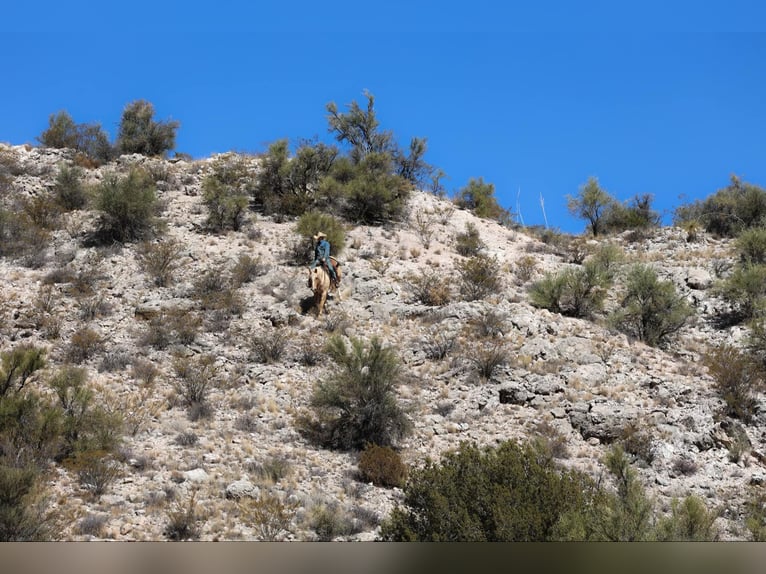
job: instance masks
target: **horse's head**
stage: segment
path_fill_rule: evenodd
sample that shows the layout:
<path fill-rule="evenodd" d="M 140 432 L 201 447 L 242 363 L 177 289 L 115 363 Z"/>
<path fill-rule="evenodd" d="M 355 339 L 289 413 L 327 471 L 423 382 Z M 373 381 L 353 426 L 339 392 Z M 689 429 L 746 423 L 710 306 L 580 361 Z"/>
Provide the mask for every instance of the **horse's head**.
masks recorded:
<path fill-rule="evenodd" d="M 316 288 L 318 277 L 318 269 L 316 268 L 313 269 L 309 268 L 308 270 L 309 274 L 308 278 L 308 282 L 307 284 L 310 289 L 315 290 Z"/>

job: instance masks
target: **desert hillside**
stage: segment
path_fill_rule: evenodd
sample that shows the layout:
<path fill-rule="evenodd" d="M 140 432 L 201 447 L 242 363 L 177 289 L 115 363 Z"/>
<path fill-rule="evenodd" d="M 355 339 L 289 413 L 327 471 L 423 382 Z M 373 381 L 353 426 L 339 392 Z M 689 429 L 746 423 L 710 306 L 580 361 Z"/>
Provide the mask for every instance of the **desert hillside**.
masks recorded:
<path fill-rule="evenodd" d="M 402 499 L 402 489 L 377 486 L 358 478 L 359 451 L 324 449 L 301 432 L 317 382 L 333 377 L 338 369 L 323 347 L 332 336 L 369 343 L 375 338 L 394 351 L 402 368 L 396 396 L 413 428 L 395 446 L 405 464 L 414 468 L 468 442 L 483 446 L 539 438 L 551 444 L 558 462 L 610 485 L 603 459 L 615 444 L 624 444 L 640 480 L 658 508 L 670 512 L 672 502 L 694 494 L 716 513 L 717 540 L 748 540 L 747 505 L 752 489 L 766 482 L 763 396 L 758 395 L 754 418 L 747 423 L 724 414 L 724 403 L 704 360 L 719 344 L 742 344 L 748 327 L 719 320 L 729 309 L 713 287 L 734 265 L 733 243 L 701 232 L 690 242 L 686 231 L 671 227 L 588 239 L 507 226 L 481 218 L 434 194 L 416 191 L 408 202 L 405 221 L 379 226 L 347 226 L 340 292 L 329 297 L 323 317 L 315 317 L 300 245 L 295 219 L 250 213 L 240 229 L 214 233 L 207 229 L 201 184 L 215 158 L 163 160 L 128 154 L 106 165 L 84 170 L 90 186 L 138 165 L 154 176 L 164 233 L 153 241 L 104 244 L 88 240 L 99 215 L 90 207 L 59 213 L 40 244 L 0 256 L 0 353 L 30 347 L 44 349 L 45 366 L 34 372 L 24 387 L 54 397 L 50 380 L 66 365 L 85 369 L 87 388 L 102 415 L 120 417 L 118 445 L 108 470 L 97 466 L 90 478 L 80 463 L 50 462 L 45 477 L 45 511 L 56 516 L 63 540 L 168 540 L 168 523 L 191 509 L 200 540 L 374 540 L 381 522 Z M 619 331 L 606 318 L 620 303 L 619 280 L 605 296 L 604 311 L 588 319 L 565 316 L 531 304 L 529 287 L 547 274 L 578 266 L 606 243 L 622 254 L 617 272 L 639 262 L 652 266 L 662 280 L 670 281 L 694 313 L 663 345 L 650 346 Z M 5 169 L 0 200 L 8 207 L 51 194 L 61 165 L 73 165 L 73 151 L 0 144 Z M 481 252 L 498 271 L 499 286 L 469 295 L 461 287 L 457 238 L 471 227 L 479 233 Z M 246 500 L 265 500 L 266 493 L 290 509 L 286 523 L 269 530 Z M 160 243 L 173 247 L 166 278 L 159 282 L 149 264 Z M 424 303 L 425 278 L 443 281 L 441 299 Z M 192 383 L 202 387 L 204 401 L 187 401 Z"/>

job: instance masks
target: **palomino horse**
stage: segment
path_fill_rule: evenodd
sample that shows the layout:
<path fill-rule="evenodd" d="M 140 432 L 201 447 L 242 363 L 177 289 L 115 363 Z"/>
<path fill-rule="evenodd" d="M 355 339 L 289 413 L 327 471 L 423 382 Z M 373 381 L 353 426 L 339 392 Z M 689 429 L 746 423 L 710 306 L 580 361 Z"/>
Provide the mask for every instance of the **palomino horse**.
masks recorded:
<path fill-rule="evenodd" d="M 328 292 L 334 291 L 337 295 L 340 301 L 340 293 L 336 285 L 332 285 L 329 274 L 323 265 L 319 265 L 313 269 L 309 269 L 309 274 L 308 287 L 311 288 L 314 294 L 313 303 L 317 311 L 317 317 L 321 316 L 325 305 Z M 338 284 L 340 283 L 342 275 L 340 264 L 332 257 L 330 257 L 335 268 Z"/>

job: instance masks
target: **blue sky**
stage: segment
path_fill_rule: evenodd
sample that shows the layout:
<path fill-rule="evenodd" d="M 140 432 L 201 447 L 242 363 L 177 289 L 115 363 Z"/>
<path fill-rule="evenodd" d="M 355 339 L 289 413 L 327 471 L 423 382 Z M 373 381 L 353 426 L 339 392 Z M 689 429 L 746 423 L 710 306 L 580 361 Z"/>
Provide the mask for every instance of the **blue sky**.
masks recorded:
<path fill-rule="evenodd" d="M 732 174 L 766 187 L 766 6 L 755 1 L 701 2 L 655 2 L 473 1 L 469 3 L 390 0 L 386 2 L 262 2 L 256 1 L 172 2 L 138 0 L 128 3 L 43 1 L 5 5 L 0 28 L 4 53 L 0 94 L 0 142 L 34 144 L 53 113 L 65 109 L 77 123 L 98 122 L 114 138 L 124 105 L 140 98 L 154 103 L 157 118 L 180 121 L 176 150 L 198 158 L 225 151 L 262 152 L 273 140 L 317 137 L 329 143 L 325 105 L 334 100 L 342 111 L 352 101 L 365 104 L 364 90 L 374 94 L 380 128 L 393 131 L 404 147 L 414 135 L 428 140 L 427 161 L 444 170 L 446 191 L 453 194 L 475 177 L 495 185 L 497 200 L 529 225 L 542 224 L 579 234 L 585 223 L 568 215 L 565 202 L 593 175 L 618 200 L 649 192 L 668 223 L 675 207 L 726 186 Z"/>

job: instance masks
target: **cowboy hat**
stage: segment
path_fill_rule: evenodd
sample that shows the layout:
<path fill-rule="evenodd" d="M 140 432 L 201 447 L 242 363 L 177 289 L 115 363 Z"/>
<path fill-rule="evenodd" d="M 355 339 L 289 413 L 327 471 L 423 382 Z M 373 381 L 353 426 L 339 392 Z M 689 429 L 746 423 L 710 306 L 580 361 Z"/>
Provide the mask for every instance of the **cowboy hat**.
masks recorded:
<path fill-rule="evenodd" d="M 314 236 L 316 239 L 325 238 L 327 237 L 326 234 L 320 231 Z"/>

